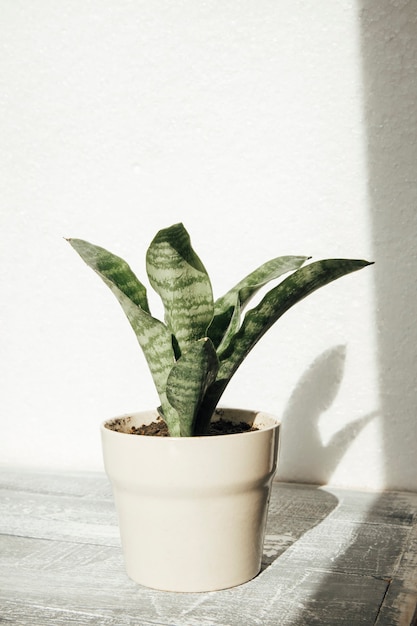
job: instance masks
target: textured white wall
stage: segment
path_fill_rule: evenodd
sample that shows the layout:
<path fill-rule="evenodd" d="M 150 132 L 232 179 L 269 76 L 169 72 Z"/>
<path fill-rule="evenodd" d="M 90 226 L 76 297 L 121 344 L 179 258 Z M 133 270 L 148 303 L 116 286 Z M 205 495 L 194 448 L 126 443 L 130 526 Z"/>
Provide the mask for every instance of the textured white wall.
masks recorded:
<path fill-rule="evenodd" d="M 102 468 L 98 424 L 107 417 L 157 405 L 156 393 L 128 323 L 110 293 L 62 239 L 71 236 L 89 239 L 125 257 L 144 281 L 144 251 L 158 229 L 183 220 L 213 280 L 216 296 L 262 262 L 278 254 L 308 254 L 316 258 L 343 256 L 376 259 L 378 265 L 345 278 L 310 297 L 285 316 L 256 347 L 227 390 L 223 404 L 261 408 L 284 416 L 280 478 L 368 487 L 390 486 L 417 489 L 417 431 L 415 424 L 414 272 L 416 223 L 409 208 L 415 180 L 415 4 L 406 2 L 369 2 L 364 12 L 359 4 L 311 0 L 209 1 L 51 0 L 9 0 L 1 5 L 1 230 L 1 462 L 49 467 Z"/>

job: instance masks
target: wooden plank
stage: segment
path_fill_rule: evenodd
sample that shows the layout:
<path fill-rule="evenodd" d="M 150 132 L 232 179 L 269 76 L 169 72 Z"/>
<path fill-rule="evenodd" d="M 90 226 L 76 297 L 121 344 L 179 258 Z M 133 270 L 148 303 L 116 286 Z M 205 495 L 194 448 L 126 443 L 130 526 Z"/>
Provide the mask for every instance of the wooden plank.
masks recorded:
<path fill-rule="evenodd" d="M 406 525 L 410 526 L 414 521 L 417 499 L 417 494 L 408 492 L 377 492 L 355 491 L 326 487 L 324 488 L 338 498 L 339 505 L 333 516 L 343 519 L 354 519 L 358 522 L 365 521 L 369 524 L 374 523 L 378 524 L 383 523 L 388 523 L 394 525 Z"/>
<path fill-rule="evenodd" d="M 0 623 L 22 626 L 41 626 L 66 624 L 116 626 L 130 625 L 191 626 L 298 626 L 309 624 L 324 626 L 346 625 L 408 626 L 416 601 L 417 541 L 416 534 L 417 494 L 373 494 L 301 485 L 274 484 L 269 517 L 262 574 L 252 581 L 234 589 L 204 594 L 173 594 L 146 589 L 130 581 L 124 571 L 110 486 L 104 475 L 71 473 L 52 475 L 41 472 L 2 470 L 0 474 Z"/>
<path fill-rule="evenodd" d="M 414 525 L 409 535 L 408 540 L 400 559 L 399 565 L 392 580 L 388 591 L 384 598 L 378 618 L 375 626 L 390 626 L 391 624 L 408 625 L 417 623 L 417 525 Z"/>
<path fill-rule="evenodd" d="M 10 541 L 0 542 L 2 557 L 2 574 L 0 578 L 0 602 L 2 618 L 14 624 L 22 624 L 22 616 L 31 617 L 31 626 L 45 626 L 45 619 L 53 616 L 63 622 L 77 614 L 80 624 L 120 624 L 120 614 L 126 621 L 137 619 L 140 606 L 140 624 L 173 624 L 180 626 L 196 626 L 202 624 L 239 626 L 246 624 L 276 625 L 278 615 L 283 626 L 301 624 L 306 615 L 319 616 L 322 624 L 334 624 L 330 618 L 340 614 L 343 618 L 336 623 L 349 625 L 372 623 L 378 609 L 380 598 L 385 590 L 386 584 L 371 578 L 353 580 L 348 575 L 339 573 L 334 576 L 330 588 L 332 610 L 329 614 L 329 598 L 318 595 L 322 579 L 317 571 L 305 571 L 301 577 L 298 570 L 278 561 L 254 581 L 235 589 L 209 594 L 176 594 L 153 591 L 137 586 L 124 575 L 120 551 L 113 547 L 13 537 Z M 341 612 L 339 598 L 343 597 L 348 586 L 356 601 Z"/>
<path fill-rule="evenodd" d="M 341 571 L 352 574 L 360 574 L 389 579 L 393 577 L 398 567 L 398 561 L 406 547 L 409 535 L 409 528 L 397 527 L 394 533 L 391 525 L 358 524 L 351 522 L 330 520 L 316 528 L 301 539 L 288 551 L 288 555 L 282 555 L 282 559 L 290 558 L 292 565 L 332 571 Z M 325 549 L 319 550 L 322 545 Z"/>
<path fill-rule="evenodd" d="M 22 491 L 29 493 L 56 495 L 70 495 L 80 498 L 101 497 L 111 499 L 111 489 L 108 480 L 102 472 L 82 472 L 76 471 L 68 472 L 52 472 L 48 470 L 43 470 L 28 468 L 16 468 L 0 465 L 0 484 L 2 489 L 15 492 Z"/>
<path fill-rule="evenodd" d="M 4 490 L 0 489 L 1 517 L 1 531 L 6 534 L 40 538 L 76 540 L 83 543 L 96 543 L 108 545 L 120 545 L 119 535 L 115 510 L 113 500 L 93 497 L 78 498 L 74 496 L 18 491 Z"/>

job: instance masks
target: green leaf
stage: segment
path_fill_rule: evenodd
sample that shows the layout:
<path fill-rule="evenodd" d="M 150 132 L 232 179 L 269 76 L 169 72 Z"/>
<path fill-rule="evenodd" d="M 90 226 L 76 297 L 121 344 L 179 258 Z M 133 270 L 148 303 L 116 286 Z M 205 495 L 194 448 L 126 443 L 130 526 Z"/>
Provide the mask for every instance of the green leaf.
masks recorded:
<path fill-rule="evenodd" d="M 192 344 L 176 363 L 169 374 L 166 388 L 168 401 L 176 410 L 179 416 L 181 436 L 193 436 L 198 428 L 196 421 L 200 406 L 208 387 L 215 381 L 219 365 L 215 349 L 210 339 L 204 338 Z"/>
<path fill-rule="evenodd" d="M 150 282 L 153 287 L 162 299 L 165 310 L 165 322 L 177 341 L 181 352 L 185 350 L 189 344 L 206 336 L 207 329 L 212 319 L 214 306 L 211 283 L 207 273 L 201 261 L 192 248 L 189 235 L 182 224 L 177 224 L 159 231 L 151 243 L 147 253 L 147 270 Z"/>
<path fill-rule="evenodd" d="M 149 366 L 162 406 L 168 426 L 173 430 L 178 429 L 178 416 L 166 399 L 166 382 L 170 371 L 174 363 L 174 355 L 171 334 L 167 327 L 159 320 L 150 315 L 146 294 L 146 289 L 136 277 L 126 262 L 119 257 L 100 247 L 85 241 L 77 239 L 68 239 L 69 242 L 82 258 L 102 279 L 116 297 L 123 309 L 135 333 Z"/>
<path fill-rule="evenodd" d="M 147 292 L 146 288 L 138 279 L 129 266 L 126 261 L 103 248 L 95 245 L 83 240 L 71 238 L 67 240 L 87 264 L 90 267 L 105 281 L 108 286 L 117 285 L 120 290 L 135 304 L 149 314 L 149 308 L 147 298 Z"/>
<path fill-rule="evenodd" d="M 298 302 L 319 288 L 345 275 L 358 270 L 370 264 L 369 262 L 361 260 L 339 259 L 329 259 L 312 263 L 299 269 L 266 294 L 260 303 L 246 314 L 241 327 L 231 340 L 227 349 L 220 358 L 221 363 L 218 375 L 218 381 L 223 380 L 223 384 L 218 386 L 217 394 L 222 393 L 231 377 L 247 355 L 269 328 L 287 311 Z"/>
<path fill-rule="evenodd" d="M 269 282 L 280 277 L 287 272 L 296 270 L 310 257 L 300 256 L 281 256 L 268 261 L 249 274 L 224 295 L 215 302 L 213 320 L 209 328 L 208 333 L 214 344 L 219 355 L 226 349 L 232 337 L 237 331 L 240 326 L 241 313 L 252 297 L 264 286 Z"/>

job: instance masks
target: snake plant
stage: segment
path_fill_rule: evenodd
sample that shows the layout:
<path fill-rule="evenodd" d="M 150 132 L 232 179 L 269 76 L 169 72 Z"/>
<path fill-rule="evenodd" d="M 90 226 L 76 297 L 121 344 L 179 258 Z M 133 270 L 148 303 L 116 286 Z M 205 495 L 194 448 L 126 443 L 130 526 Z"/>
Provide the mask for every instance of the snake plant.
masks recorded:
<path fill-rule="evenodd" d="M 165 313 L 164 323 L 153 317 L 149 308 L 146 288 L 138 279 L 125 261 L 103 248 L 79 239 L 68 240 L 81 257 L 104 281 L 119 301 L 135 333 L 149 366 L 160 400 L 159 412 L 167 424 L 170 436 L 192 436 L 203 435 L 207 432 L 213 412 L 232 376 L 250 351 L 270 327 L 292 306 L 317 289 L 340 277 L 369 265 L 368 261 L 347 259 L 330 259 L 304 264 L 310 257 L 298 256 L 282 256 L 270 260 L 245 277 L 223 296 L 214 301 L 210 279 L 203 264 L 191 246 L 190 237 L 183 224 L 179 223 L 158 232 L 147 249 L 146 266 L 149 282 L 161 298 Z M 292 273 L 271 289 L 256 306 L 241 315 L 254 294 L 263 286 L 289 272 Z"/>

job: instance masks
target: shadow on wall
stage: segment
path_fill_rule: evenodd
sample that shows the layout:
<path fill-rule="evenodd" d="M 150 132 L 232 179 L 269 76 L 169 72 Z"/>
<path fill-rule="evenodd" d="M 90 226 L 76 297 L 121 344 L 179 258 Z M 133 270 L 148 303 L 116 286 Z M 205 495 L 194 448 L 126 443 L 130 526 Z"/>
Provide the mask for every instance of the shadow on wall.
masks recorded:
<path fill-rule="evenodd" d="M 350 445 L 368 423 L 373 420 L 378 413 L 374 412 L 357 419 L 347 424 L 333 436 L 327 444 L 323 445 L 319 427 L 320 417 L 333 403 L 338 393 L 343 376 L 346 356 L 346 346 L 340 345 L 327 350 L 317 358 L 303 375 L 295 388 L 283 417 L 282 430 L 282 442 L 277 479 L 282 481 L 291 480 L 297 482 L 323 484 L 327 483 Z"/>
<path fill-rule="evenodd" d="M 386 483 L 388 488 L 417 490 L 417 437 L 416 418 L 417 396 L 417 242 L 417 3 L 413 0 L 374 0 L 370 2 L 358 0 L 362 30 L 361 34 L 364 95 L 364 110 L 367 135 L 369 194 L 375 266 L 379 370 Z"/>
<path fill-rule="evenodd" d="M 380 406 L 383 443 L 384 480 L 387 488 L 417 491 L 417 429 L 416 425 L 417 389 L 417 224 L 417 2 L 413 0 L 358 0 L 363 81 L 364 119 L 366 126 L 369 204 L 372 230 L 376 310 Z M 318 426 L 320 415 L 330 406 L 337 394 L 343 374 L 345 354 L 343 346 L 337 346 L 320 356 L 301 379 L 291 399 L 283 421 L 279 479 L 286 480 L 294 471 L 294 480 L 324 483 L 328 481 L 347 448 L 367 423 L 375 417 L 373 413 L 347 425 L 326 447 L 322 446 Z M 317 457 L 322 459 L 319 474 L 311 476 L 309 466 L 312 460 L 317 468 Z"/>

